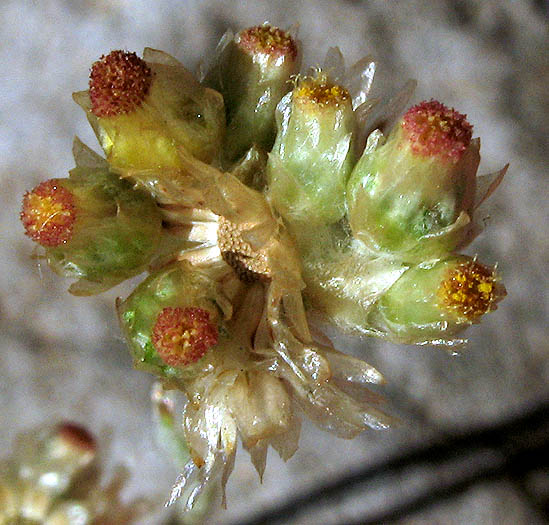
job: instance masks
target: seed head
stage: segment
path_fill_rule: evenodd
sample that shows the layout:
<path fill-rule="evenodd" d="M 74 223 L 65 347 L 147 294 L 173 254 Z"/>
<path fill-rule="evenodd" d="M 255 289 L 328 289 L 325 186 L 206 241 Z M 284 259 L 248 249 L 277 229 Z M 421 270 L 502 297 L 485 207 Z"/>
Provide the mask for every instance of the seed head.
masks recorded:
<path fill-rule="evenodd" d="M 197 362 L 210 348 L 218 343 L 218 331 L 216 326 L 210 319 L 210 312 L 198 307 L 177 308 L 167 307 L 160 312 L 153 327 L 152 342 L 162 360 L 170 366 L 185 366 Z"/>
<path fill-rule="evenodd" d="M 31 191 L 24 194 L 22 210 L 20 216 L 28 237 L 45 247 L 54 247 L 66 243 L 71 238 L 76 215 L 76 209 L 73 194 L 67 189 L 59 184 L 59 179 L 51 179 L 41 183 Z"/>
<path fill-rule="evenodd" d="M 442 160 L 454 163 L 458 161 L 471 142 L 472 134 L 472 126 L 466 121 L 466 116 L 452 109 L 435 100 L 424 101 L 408 110 L 404 116 L 401 124 L 406 138 L 410 143 L 413 152 L 426 157 L 436 157 Z"/>
<path fill-rule="evenodd" d="M 449 271 L 447 277 L 442 283 L 439 289 L 439 293 L 446 308 L 457 312 L 472 321 L 491 310 L 496 298 L 496 280 L 493 271 L 473 260 L 459 265 Z"/>
<path fill-rule="evenodd" d="M 146 62 L 133 53 L 117 50 L 103 56 L 92 65 L 89 84 L 89 91 L 93 114 L 99 117 L 108 117 L 132 112 L 142 104 L 149 90 L 152 78 L 152 73 Z"/>
<path fill-rule="evenodd" d="M 238 226 L 222 217 L 219 219 L 219 225 L 217 234 L 218 242 L 222 257 L 229 266 L 231 266 L 241 281 L 250 283 L 270 276 L 270 271 L 266 255 L 262 251 L 257 252 L 243 239 Z"/>
<path fill-rule="evenodd" d="M 347 90 L 341 86 L 330 82 L 322 75 L 317 78 L 306 78 L 301 81 L 294 92 L 294 100 L 302 102 L 309 102 L 316 105 L 333 106 L 338 106 L 350 99 L 350 96 Z"/>
<path fill-rule="evenodd" d="M 286 56 L 290 57 L 294 61 L 297 56 L 297 45 L 288 32 L 286 32 L 276 27 L 264 25 L 249 28 L 244 30 L 239 33 L 239 46 L 251 55 L 261 54 L 265 54 L 275 58 Z"/>

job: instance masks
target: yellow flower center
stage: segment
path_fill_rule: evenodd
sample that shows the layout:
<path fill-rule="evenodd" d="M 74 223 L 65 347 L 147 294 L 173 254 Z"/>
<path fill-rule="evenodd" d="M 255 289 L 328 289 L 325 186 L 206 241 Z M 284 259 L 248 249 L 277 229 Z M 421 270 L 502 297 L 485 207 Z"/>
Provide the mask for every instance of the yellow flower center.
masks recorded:
<path fill-rule="evenodd" d="M 450 309 L 456 311 L 470 320 L 474 320 L 489 311 L 495 299 L 495 278 L 493 272 L 475 261 L 471 261 L 458 266 L 450 271 L 447 278 L 442 283 L 440 287 L 439 292 L 445 306 Z"/>
<path fill-rule="evenodd" d="M 346 89 L 339 85 L 330 83 L 323 75 L 314 79 L 310 78 L 306 78 L 301 81 L 294 91 L 294 99 L 301 102 L 311 102 L 318 105 L 337 106 L 345 102 L 350 99 L 349 93 Z"/>

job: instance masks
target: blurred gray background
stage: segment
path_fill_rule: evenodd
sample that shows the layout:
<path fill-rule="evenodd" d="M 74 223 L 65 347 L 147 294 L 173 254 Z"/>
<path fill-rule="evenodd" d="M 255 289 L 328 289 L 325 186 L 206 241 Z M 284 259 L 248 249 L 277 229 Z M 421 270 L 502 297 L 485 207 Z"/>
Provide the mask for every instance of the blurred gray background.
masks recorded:
<path fill-rule="evenodd" d="M 73 165 L 70 146 L 75 135 L 97 150 L 95 139 L 81 110 L 71 101 L 71 92 L 86 88 L 89 65 L 101 55 L 119 47 L 140 52 L 146 45 L 167 51 L 192 69 L 210 55 L 227 26 L 237 30 L 267 20 L 286 29 L 299 22 L 305 65 L 320 65 L 329 46 L 339 46 L 350 64 L 369 52 L 379 58 L 379 72 L 388 88 L 396 87 L 410 77 L 419 80 L 413 102 L 434 97 L 468 115 L 482 141 L 481 174 L 511 164 L 505 182 L 480 211 L 487 219 L 485 233 L 467 250 L 489 264 L 498 262 L 509 294 L 498 310 L 468 332 L 471 342 L 459 357 L 432 347 L 410 347 L 338 337 L 337 345 L 365 358 L 386 375 L 391 409 L 403 422 L 392 431 L 366 433 L 353 441 L 342 441 L 305 424 L 299 452 L 286 464 L 270 453 L 264 482 L 261 486 L 246 454 L 240 454 L 228 487 L 228 510 L 215 509 L 208 523 L 255 523 L 336 524 L 376 522 L 466 524 L 543 523 L 543 500 L 549 496 L 547 463 L 536 464 L 515 476 L 507 453 L 542 444 L 547 435 L 542 409 L 549 400 L 549 351 L 547 326 L 548 216 L 547 138 L 548 130 L 548 5 L 544 0 L 412 1 L 258 1 L 94 0 L 80 2 L 65 0 L 0 0 L 0 174 L 1 178 L 0 361 L 0 449 L 5 456 L 16 433 L 45 421 L 67 418 L 83 423 L 107 442 L 108 466 L 121 461 L 133 472 L 126 496 L 150 493 L 165 495 L 178 472 L 154 445 L 148 398 L 152 377 L 133 370 L 115 320 L 113 300 L 130 289 L 121 287 L 96 298 L 74 298 L 66 292 L 67 284 L 33 259 L 33 244 L 25 237 L 18 216 L 22 194 L 45 178 L 62 177 Z M 159 514 L 144 523 L 161 523 L 168 514 Z"/>

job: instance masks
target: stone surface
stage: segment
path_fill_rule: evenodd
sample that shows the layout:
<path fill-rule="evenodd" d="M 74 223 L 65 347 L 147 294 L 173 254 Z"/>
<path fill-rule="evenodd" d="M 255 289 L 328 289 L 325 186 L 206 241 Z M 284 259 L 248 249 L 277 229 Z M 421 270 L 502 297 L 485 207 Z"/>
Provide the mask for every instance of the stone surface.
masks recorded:
<path fill-rule="evenodd" d="M 114 317 L 113 299 L 129 290 L 120 288 L 98 297 L 81 299 L 66 294 L 66 285 L 35 259 L 30 241 L 24 237 L 18 218 L 21 195 L 46 177 L 62 176 L 72 167 L 71 144 L 74 134 L 96 149 L 95 139 L 80 109 L 71 101 L 70 92 L 86 88 L 89 65 L 102 54 L 118 47 L 138 51 L 147 46 L 166 50 L 192 68 L 211 53 L 226 27 L 240 28 L 267 20 L 284 28 L 300 22 L 299 35 L 304 44 L 304 64 L 319 65 L 329 46 L 339 45 L 350 64 L 368 52 L 379 58 L 383 85 L 392 90 L 410 77 L 419 79 L 414 101 L 435 97 L 467 114 L 482 142 L 481 173 L 494 171 L 509 161 L 511 166 L 504 184 L 481 210 L 489 219 L 484 233 L 468 251 L 491 263 L 498 261 L 509 295 L 497 311 L 468 333 L 471 343 L 458 357 L 431 347 L 411 348 L 338 336 L 338 346 L 364 357 L 386 375 L 391 406 L 404 422 L 399 428 L 383 433 L 369 433 L 351 442 L 340 441 L 306 424 L 298 453 L 286 465 L 271 453 L 262 487 L 245 454 L 240 454 L 228 487 L 229 509 L 216 511 L 210 523 L 237 523 L 284 500 L 294 492 L 308 490 L 355 468 L 383 460 L 439 435 L 475 428 L 512 417 L 549 400 L 549 373 L 547 269 L 549 262 L 546 145 L 548 112 L 547 9 L 546 2 L 450 1 L 329 1 L 231 2 L 208 0 L 201 2 L 102 0 L 84 2 L 4 0 L 0 7 L 2 33 L 0 91 L 0 158 L 2 239 L 0 265 L 0 391 L 2 402 L 0 444 L 5 451 L 16 432 L 47 420 L 70 418 L 103 435 L 111 429 L 110 463 L 124 462 L 133 473 L 128 493 L 166 492 L 177 472 L 153 444 L 148 394 L 152 378 L 133 370 Z M 474 486 L 464 494 L 403 519 L 402 523 L 535 523 L 531 508 L 505 481 Z M 371 502 L 354 495 L 342 508 L 335 506 L 326 515 L 306 514 L 300 523 L 345 523 L 358 519 L 368 503 L 382 506 L 400 493 L 387 490 L 375 493 Z M 411 486 L 425 482 L 425 472 L 411 475 Z"/>

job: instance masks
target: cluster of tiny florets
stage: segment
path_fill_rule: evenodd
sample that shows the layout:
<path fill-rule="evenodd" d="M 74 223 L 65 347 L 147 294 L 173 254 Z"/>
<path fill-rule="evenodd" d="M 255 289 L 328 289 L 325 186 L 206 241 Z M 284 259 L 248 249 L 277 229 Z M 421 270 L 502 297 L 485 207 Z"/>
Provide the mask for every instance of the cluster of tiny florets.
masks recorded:
<path fill-rule="evenodd" d="M 294 92 L 294 99 L 301 102 L 311 102 L 318 105 L 333 106 L 337 106 L 351 99 L 349 93 L 343 86 L 331 83 L 326 79 L 306 78 L 301 80 Z"/>
<path fill-rule="evenodd" d="M 20 216 L 24 226 L 26 234 L 34 241 L 45 247 L 54 247 L 65 243 L 71 238 L 76 215 L 76 209 L 72 193 L 57 182 L 54 178 L 41 183 L 31 191 L 24 194 L 22 210 Z"/>
<path fill-rule="evenodd" d="M 408 110 L 402 119 L 402 127 L 413 151 L 418 154 L 429 157 L 435 156 L 441 159 L 455 162 L 459 160 L 471 142 L 472 134 L 472 125 L 467 122 L 466 116 L 454 110 L 435 100 L 424 101 Z"/>
<path fill-rule="evenodd" d="M 248 52 L 253 55 L 259 53 L 266 54 L 272 57 L 287 56 L 294 60 L 297 55 L 297 45 L 289 33 L 274 26 L 264 25 L 249 28 L 243 31 L 239 35 L 239 45 Z"/>
<path fill-rule="evenodd" d="M 149 91 L 152 78 L 152 73 L 145 61 L 138 57 L 136 53 L 117 50 L 103 56 L 92 65 L 89 84 L 89 92 L 93 113 L 98 117 L 108 117 L 132 112 L 141 105 Z"/>
<path fill-rule="evenodd" d="M 152 335 L 152 342 L 160 357 L 165 363 L 171 366 L 186 366 L 197 361 L 213 346 L 218 343 L 218 333 L 217 326 L 212 322 L 208 311 L 198 307 L 177 308 L 166 307 L 159 314 L 154 325 Z"/>
<path fill-rule="evenodd" d="M 488 312 L 491 308 L 494 302 L 496 295 L 496 284 L 493 271 L 475 261 L 471 261 L 460 265 L 450 271 L 447 277 L 442 283 L 440 289 L 440 294 L 446 307 L 457 312 L 467 318 L 472 320 Z"/>

